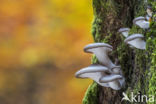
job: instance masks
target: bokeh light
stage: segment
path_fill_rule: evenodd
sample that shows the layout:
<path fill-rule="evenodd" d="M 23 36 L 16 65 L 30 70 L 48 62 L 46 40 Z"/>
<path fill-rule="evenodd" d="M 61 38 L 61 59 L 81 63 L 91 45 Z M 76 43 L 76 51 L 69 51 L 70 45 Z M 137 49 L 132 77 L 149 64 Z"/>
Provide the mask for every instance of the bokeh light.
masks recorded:
<path fill-rule="evenodd" d="M 91 55 L 87 54 L 83 52 L 83 47 L 87 44 L 93 42 L 92 37 L 90 32 L 92 19 L 93 17 L 91 0 L 80 0 L 78 1 L 68 0 L 6 0 L 1 0 L 0 7 L 0 93 L 0 104 L 81 104 L 81 101 L 88 86 L 93 81 L 85 79 L 87 80 L 76 79 L 74 76 L 74 73 L 81 68 L 89 65 L 90 63 Z"/>

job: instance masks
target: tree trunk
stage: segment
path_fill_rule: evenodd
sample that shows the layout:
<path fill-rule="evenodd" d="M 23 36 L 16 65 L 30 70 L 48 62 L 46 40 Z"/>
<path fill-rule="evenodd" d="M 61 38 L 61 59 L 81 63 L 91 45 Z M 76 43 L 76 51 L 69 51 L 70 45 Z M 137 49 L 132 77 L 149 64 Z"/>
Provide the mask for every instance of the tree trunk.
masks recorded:
<path fill-rule="evenodd" d="M 126 87 L 119 91 L 111 90 L 113 89 L 103 87 L 98 85 L 94 82 L 88 89 L 83 100 L 83 104 L 121 104 L 121 100 L 123 96 L 121 92 L 125 92 L 128 95 L 130 95 L 132 91 L 134 94 L 139 96 L 143 94 L 144 95 L 152 95 L 156 96 L 156 61 L 156 32 L 154 29 L 156 28 L 156 24 L 154 18 L 155 18 L 153 15 L 153 19 L 151 23 L 150 28 L 149 30 L 144 30 L 133 25 L 133 24 L 132 20 L 136 17 L 141 16 L 145 16 L 146 12 L 146 8 L 148 4 L 152 5 L 154 12 L 156 9 L 156 4 L 155 0 L 149 0 L 148 3 L 144 0 L 93 0 L 94 22 L 93 20 L 92 29 L 92 34 L 95 42 L 104 42 L 109 44 L 113 46 L 112 60 L 120 65 L 124 74 L 126 81 Z M 129 46 L 124 43 L 124 38 L 117 32 L 120 27 L 127 27 L 131 28 L 130 32 L 131 34 L 136 33 L 140 33 L 144 34 L 146 42 L 147 42 L 146 50 L 133 49 L 129 48 Z M 97 59 L 93 56 L 92 62 L 94 63 L 98 63 Z M 123 101 L 122 104 L 129 104 L 129 102 L 127 101 Z M 140 104 L 148 103 L 145 101 Z M 155 103 L 150 103 L 153 104 Z"/>

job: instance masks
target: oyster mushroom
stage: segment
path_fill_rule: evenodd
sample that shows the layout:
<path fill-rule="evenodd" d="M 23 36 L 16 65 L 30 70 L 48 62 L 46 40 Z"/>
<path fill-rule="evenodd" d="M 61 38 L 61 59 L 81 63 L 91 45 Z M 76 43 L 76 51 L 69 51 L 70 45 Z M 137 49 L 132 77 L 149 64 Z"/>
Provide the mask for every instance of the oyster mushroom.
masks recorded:
<path fill-rule="evenodd" d="M 144 50 L 146 49 L 146 42 L 142 39 L 145 37 L 141 34 L 132 34 L 132 35 L 128 37 L 123 41 L 126 43 L 136 48 Z"/>
<path fill-rule="evenodd" d="M 115 66 L 110 59 L 108 55 L 112 50 L 114 48 L 110 45 L 105 43 L 94 43 L 90 44 L 86 46 L 85 45 L 84 52 L 90 53 L 94 53 L 96 56 L 99 62 L 110 69 L 114 67 Z"/>
<path fill-rule="evenodd" d="M 109 87 L 108 83 L 100 83 L 99 80 L 101 77 L 109 73 L 110 73 L 110 71 L 107 67 L 100 65 L 92 64 L 94 65 L 91 65 L 88 67 L 83 68 L 76 72 L 75 77 L 78 78 L 89 78 L 95 81 L 100 85 L 105 87 Z"/>
<path fill-rule="evenodd" d="M 127 37 L 130 29 L 128 28 L 121 28 L 117 31 L 121 33 L 123 33 L 121 34 L 125 37 Z"/>
<path fill-rule="evenodd" d="M 104 76 L 101 78 L 100 78 L 99 82 L 102 83 L 108 83 L 108 84 L 110 87 L 111 88 L 115 90 L 120 90 L 122 88 L 124 81 L 120 81 L 118 80 L 123 80 L 124 79 L 123 76 L 114 74 L 109 74 L 111 75 Z"/>
<path fill-rule="evenodd" d="M 133 20 L 133 23 L 141 28 L 146 29 L 150 28 L 149 27 L 149 23 L 150 25 L 149 21 L 147 21 L 144 19 L 146 18 L 141 16 L 136 18 Z"/>
<path fill-rule="evenodd" d="M 111 69 L 112 73 L 112 74 L 116 74 L 123 75 L 121 68 L 121 66 L 115 66 L 115 67 Z M 123 76 L 123 78 L 119 80 L 121 86 L 124 86 L 125 84 L 125 78 Z"/>

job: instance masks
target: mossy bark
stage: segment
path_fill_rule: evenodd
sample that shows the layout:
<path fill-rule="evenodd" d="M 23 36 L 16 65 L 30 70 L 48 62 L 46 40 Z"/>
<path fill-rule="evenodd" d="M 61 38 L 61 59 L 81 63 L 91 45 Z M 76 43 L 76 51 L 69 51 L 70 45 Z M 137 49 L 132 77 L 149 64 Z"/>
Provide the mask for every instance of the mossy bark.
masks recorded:
<path fill-rule="evenodd" d="M 135 17 L 140 16 L 144 16 L 146 13 L 145 7 L 146 9 L 147 4 L 150 4 L 152 5 L 154 12 L 156 9 L 156 4 L 153 0 L 149 0 L 148 3 L 143 0 L 93 0 L 94 22 L 93 20 L 92 29 L 92 34 L 95 42 L 104 42 L 109 44 L 113 46 L 113 51 L 111 59 L 119 65 L 121 65 L 122 70 L 124 74 L 126 81 L 126 87 L 119 91 L 115 91 L 109 88 L 105 88 L 96 84 L 95 82 L 89 87 L 87 91 L 83 100 L 83 104 L 121 104 L 122 94 L 122 92 L 126 92 L 128 96 L 132 92 L 137 95 L 137 94 L 150 95 L 150 94 L 156 96 L 156 41 L 156 25 L 154 21 L 155 16 L 153 16 L 153 20 L 151 23 L 150 28 L 149 30 L 145 30 L 141 29 L 136 26 L 133 25 L 132 21 Z M 132 49 L 127 45 L 124 42 L 124 37 L 123 37 L 118 33 L 117 32 L 120 27 L 127 27 L 131 28 L 130 34 L 131 33 L 143 33 L 147 42 L 147 49 L 145 50 Z M 95 56 L 93 56 L 92 62 L 94 63 L 98 63 L 98 62 Z M 129 102 L 123 100 L 122 104 L 129 104 Z M 141 103 L 142 104 L 147 103 L 146 101 Z M 140 104 L 140 102 L 137 103 Z M 153 104 L 155 103 L 150 103 Z"/>

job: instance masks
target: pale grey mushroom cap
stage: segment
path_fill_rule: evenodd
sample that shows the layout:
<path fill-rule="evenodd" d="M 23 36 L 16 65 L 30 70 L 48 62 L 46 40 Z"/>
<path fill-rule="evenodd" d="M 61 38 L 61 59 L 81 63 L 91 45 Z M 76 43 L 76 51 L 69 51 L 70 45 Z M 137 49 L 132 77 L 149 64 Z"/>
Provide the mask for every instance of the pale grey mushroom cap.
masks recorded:
<path fill-rule="evenodd" d="M 150 28 L 149 27 L 149 23 L 150 25 L 149 21 L 147 21 L 146 22 L 145 17 L 141 17 L 143 16 L 139 17 L 138 17 L 133 20 L 133 23 L 141 28 L 146 29 Z"/>
<path fill-rule="evenodd" d="M 129 28 L 121 28 L 117 31 L 121 33 L 123 33 L 121 34 L 125 37 L 127 37 L 130 30 Z"/>
<path fill-rule="evenodd" d="M 121 28 L 117 31 L 119 32 L 123 32 L 128 31 L 131 29 L 127 28 Z"/>
<path fill-rule="evenodd" d="M 95 81 L 100 85 L 105 87 L 109 87 L 108 83 L 100 83 L 99 80 L 101 77 L 105 75 L 110 73 L 110 70 L 106 67 L 101 65 L 95 64 L 92 65 L 88 67 L 84 68 L 83 68 L 76 72 L 75 77 L 78 78 L 89 78 Z"/>
<path fill-rule="evenodd" d="M 84 52 L 90 53 L 94 53 L 90 51 L 88 50 L 91 49 L 95 48 L 93 49 L 98 48 L 107 48 L 111 50 L 114 48 L 110 45 L 105 43 L 91 43 L 93 44 L 88 44 L 88 45 L 84 47 Z"/>
<path fill-rule="evenodd" d="M 103 72 L 110 73 L 110 71 L 107 67 L 97 64 L 93 64 L 87 67 L 83 68 L 76 72 L 75 77 L 78 78 L 88 78 L 90 78 L 84 75 L 84 77 L 83 76 L 83 74 L 90 73 L 99 72 Z"/>
<path fill-rule="evenodd" d="M 120 81 L 122 82 L 118 81 L 123 79 L 123 76 L 114 74 L 109 75 L 105 76 L 99 79 L 101 80 L 98 82 L 104 83 L 108 83 L 108 84 L 110 87 L 111 88 L 115 90 L 119 90 L 123 87 L 122 86 L 121 84 L 124 82 Z"/>
<path fill-rule="evenodd" d="M 122 76 L 120 75 L 115 74 L 112 74 L 104 76 L 98 80 L 100 81 L 98 82 L 105 83 L 106 83 L 118 80 L 122 78 Z"/>
<path fill-rule="evenodd" d="M 131 35 L 124 40 L 125 44 L 126 43 L 129 41 L 133 40 L 137 38 L 143 38 L 145 37 L 141 34 L 133 34 Z"/>
<path fill-rule="evenodd" d="M 133 24 L 136 24 L 136 22 L 141 20 L 145 20 L 145 17 L 139 16 L 141 17 L 138 17 L 133 20 Z"/>
<path fill-rule="evenodd" d="M 110 59 L 108 55 L 112 50 L 114 48 L 110 45 L 105 43 L 94 43 L 90 44 L 86 46 L 85 45 L 84 52 L 90 53 L 94 53 L 96 56 L 99 62 L 103 65 L 111 69 L 111 68 L 115 66 Z"/>
<path fill-rule="evenodd" d="M 140 49 L 144 49 L 142 50 L 146 49 L 146 42 L 142 39 L 145 37 L 141 34 L 132 34 L 132 35 L 128 37 L 123 41 L 126 43 L 134 47 Z"/>

